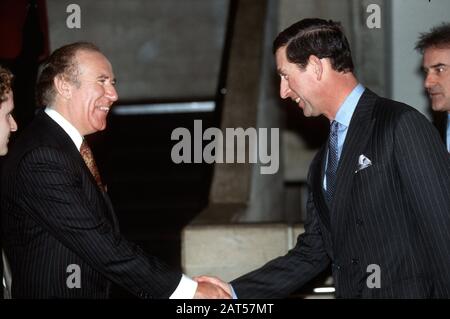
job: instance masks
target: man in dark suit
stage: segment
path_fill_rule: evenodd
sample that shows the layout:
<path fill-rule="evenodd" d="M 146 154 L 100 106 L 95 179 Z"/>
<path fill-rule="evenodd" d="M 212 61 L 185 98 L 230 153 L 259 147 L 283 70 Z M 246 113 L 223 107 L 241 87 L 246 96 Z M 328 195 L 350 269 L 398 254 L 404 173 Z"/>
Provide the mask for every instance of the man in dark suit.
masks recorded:
<path fill-rule="evenodd" d="M 428 33 L 422 33 L 416 45 L 416 49 L 420 51 L 423 55 L 423 62 L 422 66 L 426 75 L 424 85 L 429 95 L 433 111 L 440 113 L 435 115 L 435 124 L 439 131 L 447 147 L 448 152 L 450 152 L 450 23 L 445 23 L 431 29 Z"/>
<path fill-rule="evenodd" d="M 274 50 L 278 72 L 281 76 L 280 95 L 296 102 L 306 116 L 324 115 L 329 119 L 331 128 L 327 144 L 323 146 L 312 161 L 308 177 L 309 193 L 305 231 L 298 239 L 296 246 L 285 255 L 275 259 L 258 269 L 232 281 L 231 285 L 238 298 L 282 298 L 290 295 L 331 265 L 337 298 L 450 298 L 450 164 L 449 157 L 435 129 L 424 116 L 410 106 L 381 97 L 359 84 L 353 73 L 353 65 L 348 42 L 338 23 L 319 19 L 305 19 L 291 26 L 279 34 L 274 43 Z M 199 281 L 221 282 L 216 278 L 199 277 Z M 222 283 L 222 287 L 231 292 L 229 285 Z"/>
<path fill-rule="evenodd" d="M 108 112 L 118 97 L 115 87 L 115 79 L 110 62 L 95 46 L 89 43 L 74 43 L 60 48 L 53 53 L 43 67 L 37 86 L 37 94 L 41 105 L 46 105 L 45 111 L 40 112 L 20 136 L 4 164 L 2 180 L 2 223 L 4 248 L 9 259 L 12 273 L 12 298 L 108 298 L 112 281 L 140 298 L 157 298 L 228 297 L 223 290 L 211 284 L 197 283 L 176 270 L 171 269 L 157 258 L 147 255 L 141 248 L 125 239 L 120 233 L 116 217 L 99 175 L 91 152 L 83 137 L 105 129 Z"/>

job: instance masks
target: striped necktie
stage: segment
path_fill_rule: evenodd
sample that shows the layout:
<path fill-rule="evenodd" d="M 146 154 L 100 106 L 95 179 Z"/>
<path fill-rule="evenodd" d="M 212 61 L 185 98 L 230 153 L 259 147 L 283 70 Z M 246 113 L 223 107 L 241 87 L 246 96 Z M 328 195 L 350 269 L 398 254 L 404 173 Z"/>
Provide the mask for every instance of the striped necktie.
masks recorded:
<path fill-rule="evenodd" d="M 335 191 L 336 183 L 336 176 L 339 159 L 338 156 L 338 135 L 339 123 L 335 121 L 332 121 L 330 129 L 330 132 L 328 144 L 328 157 L 326 173 L 326 184 L 327 190 L 326 192 L 328 201 L 331 202 Z"/>

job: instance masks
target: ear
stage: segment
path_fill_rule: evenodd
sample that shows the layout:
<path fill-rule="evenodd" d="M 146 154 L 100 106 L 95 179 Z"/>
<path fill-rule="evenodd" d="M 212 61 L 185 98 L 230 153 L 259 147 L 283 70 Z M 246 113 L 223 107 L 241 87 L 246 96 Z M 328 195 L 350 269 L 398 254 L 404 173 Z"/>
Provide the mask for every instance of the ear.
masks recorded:
<path fill-rule="evenodd" d="M 72 94 L 72 85 L 67 80 L 64 75 L 60 74 L 56 76 L 55 77 L 53 81 L 55 88 L 58 94 L 62 96 L 65 99 L 70 99 Z"/>
<path fill-rule="evenodd" d="M 309 63 L 313 69 L 314 74 L 315 72 L 316 78 L 317 80 L 321 80 L 324 70 L 324 66 L 321 59 L 314 55 L 311 55 L 308 60 L 309 60 Z"/>

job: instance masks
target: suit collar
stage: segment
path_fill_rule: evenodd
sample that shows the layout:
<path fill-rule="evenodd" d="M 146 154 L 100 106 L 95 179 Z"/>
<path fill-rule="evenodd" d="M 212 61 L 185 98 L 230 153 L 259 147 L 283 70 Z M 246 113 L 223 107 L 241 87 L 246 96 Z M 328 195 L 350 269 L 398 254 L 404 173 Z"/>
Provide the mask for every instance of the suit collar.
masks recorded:
<path fill-rule="evenodd" d="M 63 149 L 69 153 L 78 157 L 79 157 L 79 152 L 76 146 L 71 138 L 63 128 L 48 115 L 47 115 L 43 109 L 36 115 L 36 119 L 39 130 L 41 125 L 43 127 L 42 134 L 45 135 L 45 143 L 50 143 Z"/>
<path fill-rule="evenodd" d="M 39 125 L 43 125 L 45 133 L 46 134 L 45 139 L 46 143 L 50 143 L 55 146 L 62 150 L 73 158 L 73 160 L 77 162 L 88 175 L 93 184 L 98 188 L 95 179 L 90 172 L 83 159 L 79 151 L 71 138 L 65 130 L 42 110 L 36 117 L 36 120 L 43 123 Z"/>
<path fill-rule="evenodd" d="M 69 136 L 76 146 L 79 151 L 83 140 L 83 137 L 74 126 L 57 111 L 53 108 L 49 107 L 47 107 L 44 111 L 47 115 L 59 125 L 66 133 Z"/>

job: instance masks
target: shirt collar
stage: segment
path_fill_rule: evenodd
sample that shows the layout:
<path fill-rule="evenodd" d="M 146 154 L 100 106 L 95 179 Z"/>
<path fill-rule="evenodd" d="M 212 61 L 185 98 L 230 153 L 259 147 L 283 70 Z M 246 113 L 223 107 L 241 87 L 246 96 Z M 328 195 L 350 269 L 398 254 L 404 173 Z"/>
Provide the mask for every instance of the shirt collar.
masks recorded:
<path fill-rule="evenodd" d="M 358 84 L 347 97 L 341 106 L 340 106 L 335 118 L 335 121 L 344 126 L 347 127 L 349 126 L 353 114 L 356 108 L 357 104 L 365 89 L 363 85 Z"/>
<path fill-rule="evenodd" d="M 83 137 L 73 125 L 68 121 L 59 113 L 53 108 L 49 106 L 45 108 L 45 113 L 57 123 L 69 136 L 74 143 L 79 151 L 83 140 Z"/>

